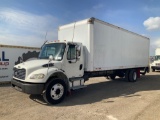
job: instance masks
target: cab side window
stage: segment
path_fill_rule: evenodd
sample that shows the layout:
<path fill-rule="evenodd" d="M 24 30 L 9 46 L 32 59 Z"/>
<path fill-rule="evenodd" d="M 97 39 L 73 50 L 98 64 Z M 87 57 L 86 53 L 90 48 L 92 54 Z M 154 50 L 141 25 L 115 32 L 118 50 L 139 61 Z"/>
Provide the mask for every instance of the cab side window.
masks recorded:
<path fill-rule="evenodd" d="M 67 59 L 70 60 L 76 59 L 76 49 L 75 45 L 69 45 L 67 56 Z"/>

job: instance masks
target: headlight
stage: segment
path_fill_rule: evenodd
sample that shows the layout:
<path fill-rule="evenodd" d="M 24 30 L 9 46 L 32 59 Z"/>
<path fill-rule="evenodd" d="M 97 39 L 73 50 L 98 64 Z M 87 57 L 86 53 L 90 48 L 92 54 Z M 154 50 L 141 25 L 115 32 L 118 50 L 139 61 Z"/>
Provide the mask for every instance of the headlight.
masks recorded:
<path fill-rule="evenodd" d="M 39 74 L 34 74 L 30 76 L 30 79 L 43 79 L 45 75 L 41 73 Z"/>

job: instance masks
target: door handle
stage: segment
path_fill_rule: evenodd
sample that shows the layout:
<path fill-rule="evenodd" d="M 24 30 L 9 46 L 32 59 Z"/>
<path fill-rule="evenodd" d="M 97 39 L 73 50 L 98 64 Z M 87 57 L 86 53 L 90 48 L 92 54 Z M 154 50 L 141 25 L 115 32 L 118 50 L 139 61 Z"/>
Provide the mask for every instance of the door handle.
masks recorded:
<path fill-rule="evenodd" d="M 83 66 L 84 65 L 80 64 L 79 69 L 80 70 L 82 70 Z"/>

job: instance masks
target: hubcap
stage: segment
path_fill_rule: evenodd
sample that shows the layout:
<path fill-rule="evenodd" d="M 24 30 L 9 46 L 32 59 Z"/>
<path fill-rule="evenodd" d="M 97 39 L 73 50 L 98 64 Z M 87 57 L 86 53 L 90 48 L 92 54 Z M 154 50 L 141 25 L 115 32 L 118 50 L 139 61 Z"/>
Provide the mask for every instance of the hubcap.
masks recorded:
<path fill-rule="evenodd" d="M 135 81 L 137 77 L 137 73 L 135 71 L 133 74 L 133 78 Z"/>
<path fill-rule="evenodd" d="M 60 84 L 58 83 L 53 86 L 52 87 L 50 93 L 50 94 L 52 98 L 52 99 L 56 100 L 60 99 L 63 95 L 64 91 L 64 87 Z"/>

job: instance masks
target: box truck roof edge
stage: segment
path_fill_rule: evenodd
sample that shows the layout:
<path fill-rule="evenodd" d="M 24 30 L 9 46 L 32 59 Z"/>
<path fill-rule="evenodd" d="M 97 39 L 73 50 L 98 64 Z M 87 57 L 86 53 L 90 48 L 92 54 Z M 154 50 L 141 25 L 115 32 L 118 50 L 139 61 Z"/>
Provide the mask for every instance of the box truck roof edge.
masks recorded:
<path fill-rule="evenodd" d="M 114 25 L 110 23 L 103 21 L 93 17 L 92 17 L 90 18 L 89 18 L 82 20 L 73 22 L 69 24 L 64 24 L 66 25 L 59 26 L 58 30 L 63 29 L 68 27 L 72 27 L 75 23 L 76 22 L 76 26 L 79 25 L 86 23 L 87 25 L 87 23 L 90 24 L 94 24 L 94 21 L 96 21 L 109 26 L 112 27 L 120 29 L 126 32 L 128 32 L 139 36 L 149 39 L 147 40 L 151 40 L 147 37 L 142 35 L 135 32 L 133 32 L 129 30 L 123 28 L 116 25 Z"/>

